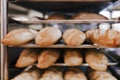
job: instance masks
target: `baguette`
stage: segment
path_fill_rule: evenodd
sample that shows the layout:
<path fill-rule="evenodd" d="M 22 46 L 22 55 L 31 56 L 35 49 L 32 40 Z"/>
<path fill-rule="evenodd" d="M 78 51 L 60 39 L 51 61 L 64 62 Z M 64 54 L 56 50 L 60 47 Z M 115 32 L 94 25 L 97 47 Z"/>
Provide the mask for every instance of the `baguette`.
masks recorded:
<path fill-rule="evenodd" d="M 60 71 L 54 68 L 52 68 L 47 70 L 43 73 L 43 74 L 41 78 L 38 80 L 63 80 L 63 73 Z"/>
<path fill-rule="evenodd" d="M 51 49 L 47 50 L 43 50 L 40 54 L 38 58 L 38 62 L 37 67 L 39 68 L 43 68 L 41 69 L 45 68 L 48 68 L 49 67 L 56 62 L 60 55 L 58 51 L 54 50 L 49 50 Z"/>
<path fill-rule="evenodd" d="M 2 41 L 3 44 L 5 45 L 12 46 L 16 46 L 25 44 L 29 42 L 35 38 L 38 32 L 34 30 L 24 29 L 17 29 L 10 31 L 4 38 Z"/>
<path fill-rule="evenodd" d="M 86 76 L 85 75 L 80 69 L 75 68 L 71 68 L 65 73 L 64 80 L 87 80 Z"/>
<path fill-rule="evenodd" d="M 108 62 L 108 61 L 106 57 L 103 53 L 95 51 L 96 50 L 89 50 L 91 51 L 87 51 L 85 57 L 86 62 L 87 62 L 92 69 L 101 71 L 105 71 L 106 70 L 108 65 L 107 66 Z"/>
<path fill-rule="evenodd" d="M 49 46 L 54 44 L 55 43 L 61 38 L 62 34 L 60 30 L 56 28 L 52 27 L 47 27 L 45 28 L 40 31 L 35 39 L 35 43 L 39 46 Z"/>
<path fill-rule="evenodd" d="M 67 50 L 65 53 L 64 57 L 64 61 L 67 66 L 78 66 L 82 64 L 83 60 L 82 55 L 79 51 L 75 50 Z"/>
<path fill-rule="evenodd" d="M 93 70 L 89 72 L 88 75 L 89 79 L 92 80 L 118 80 L 108 72 L 106 71 L 97 71 Z"/>
<path fill-rule="evenodd" d="M 24 49 L 20 54 L 20 55 L 15 65 L 16 67 L 20 68 L 28 66 L 35 63 L 37 61 L 38 57 L 38 53 L 35 51 L 31 49 Z"/>
<path fill-rule="evenodd" d="M 82 44 L 85 40 L 86 39 L 86 35 L 84 33 L 77 29 L 69 29 L 65 31 L 63 35 L 63 39 L 66 44 L 72 46 L 78 46 Z"/>
<path fill-rule="evenodd" d="M 108 29 L 108 30 L 94 29 L 96 30 L 88 30 L 86 33 L 87 39 L 88 39 L 97 44 L 105 47 L 120 47 L 120 32 L 119 32 L 112 30 Z"/>

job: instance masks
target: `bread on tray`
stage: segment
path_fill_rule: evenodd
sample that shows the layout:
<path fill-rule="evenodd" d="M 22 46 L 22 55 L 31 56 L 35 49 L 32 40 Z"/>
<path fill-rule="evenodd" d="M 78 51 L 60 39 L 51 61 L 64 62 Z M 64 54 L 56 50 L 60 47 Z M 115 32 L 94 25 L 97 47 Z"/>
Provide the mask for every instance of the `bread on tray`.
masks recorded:
<path fill-rule="evenodd" d="M 64 42 L 68 45 L 73 46 L 78 46 L 82 44 L 85 40 L 86 39 L 86 35 L 81 31 L 77 29 L 72 28 L 74 29 L 69 29 L 64 32 L 63 37 Z"/>
<path fill-rule="evenodd" d="M 49 67 L 57 61 L 60 55 L 58 51 L 51 49 L 47 49 L 45 50 L 44 50 L 39 54 L 37 67 L 40 68 L 45 69 L 43 68 L 48 68 Z"/>
<path fill-rule="evenodd" d="M 3 38 L 2 42 L 4 45 L 12 46 L 16 46 L 25 44 L 29 42 L 35 38 L 38 32 L 34 30 L 26 29 L 17 29 L 10 31 L 6 36 L 5 34 L 4 40 Z"/>
<path fill-rule="evenodd" d="M 35 39 L 35 43 L 39 46 L 48 46 L 52 45 L 58 41 L 61 37 L 62 36 L 62 32 L 58 29 L 53 27 L 47 27 L 43 29 L 39 31 L 39 32 L 36 38 Z"/>
<path fill-rule="evenodd" d="M 104 56 L 106 55 L 101 52 L 94 50 L 88 50 L 90 51 L 86 51 L 85 58 L 86 63 L 88 63 L 91 68 L 95 70 L 104 71 L 107 69 L 108 64 L 108 60 L 106 56 Z"/>
<path fill-rule="evenodd" d="M 32 49 L 24 49 L 20 54 L 20 55 L 15 65 L 16 67 L 20 68 L 28 66 L 33 64 L 37 61 L 38 57 L 39 54 L 34 50 Z"/>
<path fill-rule="evenodd" d="M 65 52 L 64 57 L 64 61 L 67 66 L 80 66 L 81 65 L 83 61 L 83 57 L 80 51 L 71 49 L 70 49 L 66 51 Z"/>
<path fill-rule="evenodd" d="M 99 29 L 95 29 L 91 30 L 88 30 L 86 33 L 87 39 L 88 39 L 97 44 L 105 47 L 120 47 L 120 32 L 108 29 L 107 30 Z"/>
<path fill-rule="evenodd" d="M 76 68 L 70 68 L 69 70 L 68 68 L 68 72 L 67 70 L 64 77 L 64 80 L 87 80 L 87 77 L 85 75 L 80 69 Z"/>

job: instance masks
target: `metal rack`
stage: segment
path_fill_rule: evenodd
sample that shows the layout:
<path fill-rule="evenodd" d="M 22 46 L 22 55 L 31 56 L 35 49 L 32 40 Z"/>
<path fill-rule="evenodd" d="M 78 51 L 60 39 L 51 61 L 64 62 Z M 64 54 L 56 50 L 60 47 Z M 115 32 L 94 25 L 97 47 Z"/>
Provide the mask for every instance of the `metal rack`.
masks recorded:
<path fill-rule="evenodd" d="M 2 0 L 1 4 L 2 8 L 0 9 L 2 9 L 1 16 L 1 39 L 3 39 L 3 38 L 7 32 L 7 9 L 8 9 L 7 6 L 8 2 L 52 2 L 53 0 L 12 0 L 6 1 L 8 0 Z M 82 21 L 84 20 L 54 20 L 56 21 L 52 20 L 41 20 L 39 21 L 20 21 L 21 23 L 26 24 L 32 24 L 47 23 L 94 23 L 92 22 L 99 23 L 106 22 L 111 23 L 120 22 L 119 20 L 103 20 L 99 21 L 95 20 L 91 21 L 93 20 L 89 21 L 89 20 Z M 7 47 L 2 44 L 1 45 L 1 80 L 8 80 L 8 71 L 7 56 Z M 64 45 L 54 45 L 46 47 L 41 47 L 34 44 L 28 44 L 26 45 L 22 45 L 17 47 L 32 48 L 105 48 L 105 47 L 93 45 L 83 45 L 75 47 Z M 92 2 L 90 3 L 94 2 L 97 3 L 95 2 L 106 3 L 104 2 L 109 2 L 112 0 L 54 0 L 55 3 L 56 2 L 62 2 L 60 1 L 67 2 Z M 57 63 L 59 64 L 53 64 L 53 66 L 66 66 L 66 64 L 61 64 Z M 110 63 L 107 65 L 115 65 L 118 63 Z M 88 64 L 82 64 L 82 66 L 88 66 Z"/>
<path fill-rule="evenodd" d="M 112 0 L 9 0 L 9 1 L 22 2 L 108 2 Z"/>
<path fill-rule="evenodd" d="M 35 44 L 24 44 L 26 45 L 15 46 L 14 47 L 19 47 L 26 48 L 106 48 L 106 47 L 95 45 L 85 44 L 78 46 L 71 46 L 63 44 L 57 44 L 49 46 L 39 46 Z M 14 46 L 9 46 L 10 47 L 12 47 Z"/>

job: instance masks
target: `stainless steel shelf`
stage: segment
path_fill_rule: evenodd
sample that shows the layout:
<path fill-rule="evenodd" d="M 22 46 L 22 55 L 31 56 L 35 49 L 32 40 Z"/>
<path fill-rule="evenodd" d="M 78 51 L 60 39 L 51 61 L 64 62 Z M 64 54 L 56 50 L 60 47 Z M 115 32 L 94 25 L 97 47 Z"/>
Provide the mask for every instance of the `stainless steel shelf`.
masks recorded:
<path fill-rule="evenodd" d="M 43 47 L 45 46 L 38 46 L 35 44 L 27 44 L 25 45 L 15 46 L 16 47 L 30 48 L 106 48 L 106 47 L 95 45 L 84 44 L 79 46 L 72 46 L 61 44 L 59 44 L 48 46 Z M 9 47 L 13 47 L 13 46 L 9 46 Z"/>
<path fill-rule="evenodd" d="M 112 0 L 9 0 L 9 1 L 22 2 L 110 2 Z"/>
<path fill-rule="evenodd" d="M 28 17 L 30 18 L 26 17 L 25 18 L 24 20 L 22 16 L 15 16 L 13 17 L 12 15 L 11 19 L 12 19 L 19 22 L 23 24 L 41 24 L 54 23 L 61 23 L 65 24 L 65 23 L 69 24 L 74 23 L 119 23 L 120 21 L 120 20 L 40 20 L 36 18 L 32 18 Z"/>
<path fill-rule="evenodd" d="M 51 66 L 68 66 L 66 64 L 62 63 L 56 63 Z M 116 63 L 112 62 L 114 63 L 109 63 L 106 65 L 111 66 L 119 64 L 119 63 L 114 62 Z M 79 66 L 89 66 L 89 64 L 85 63 L 84 63 Z"/>

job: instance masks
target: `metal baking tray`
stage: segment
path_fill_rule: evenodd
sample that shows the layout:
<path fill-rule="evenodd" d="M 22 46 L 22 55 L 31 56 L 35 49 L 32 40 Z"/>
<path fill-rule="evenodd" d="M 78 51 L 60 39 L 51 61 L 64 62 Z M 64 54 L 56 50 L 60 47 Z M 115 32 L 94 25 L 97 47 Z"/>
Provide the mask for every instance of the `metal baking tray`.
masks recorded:
<path fill-rule="evenodd" d="M 108 2 L 112 0 L 8 0 L 10 1 L 23 2 Z"/>
<path fill-rule="evenodd" d="M 11 47 L 16 47 L 29 48 L 106 48 L 106 47 L 95 45 L 85 44 L 78 46 L 71 46 L 63 44 L 59 44 L 48 46 L 38 46 L 35 44 L 24 44 L 26 45 L 14 46 L 8 46 Z"/>

